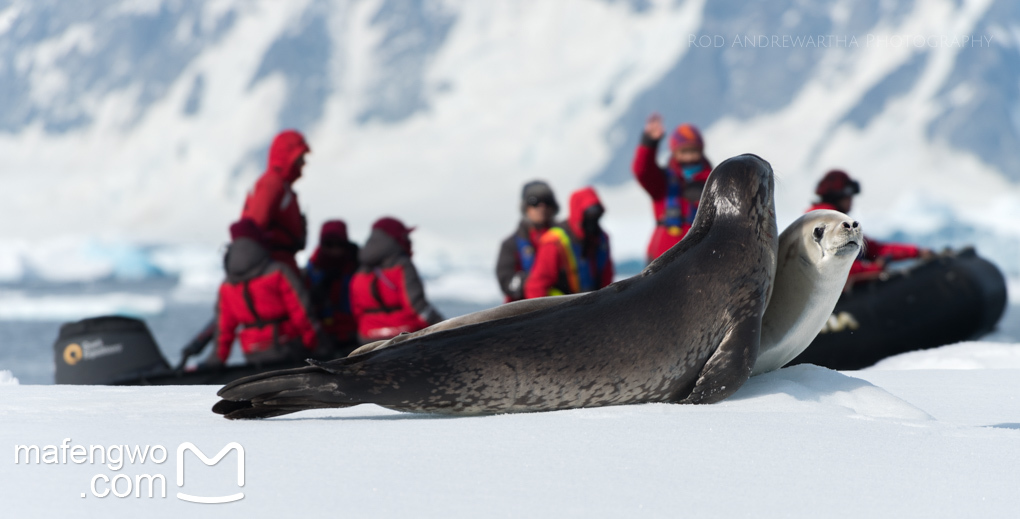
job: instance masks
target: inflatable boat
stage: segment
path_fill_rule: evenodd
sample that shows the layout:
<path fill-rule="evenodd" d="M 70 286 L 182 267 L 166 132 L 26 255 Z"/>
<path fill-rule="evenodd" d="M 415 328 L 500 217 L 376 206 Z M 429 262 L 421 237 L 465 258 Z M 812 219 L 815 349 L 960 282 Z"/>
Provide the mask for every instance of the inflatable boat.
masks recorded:
<path fill-rule="evenodd" d="M 839 370 L 855 370 L 870 366 L 884 358 L 909 351 L 925 349 L 978 338 L 994 330 L 1006 307 L 1007 297 L 1005 278 L 997 267 L 968 248 L 955 252 L 948 252 L 927 261 L 916 263 L 906 268 L 890 271 L 877 279 L 853 284 L 840 298 L 831 317 L 811 345 L 790 364 L 808 363 Z"/>

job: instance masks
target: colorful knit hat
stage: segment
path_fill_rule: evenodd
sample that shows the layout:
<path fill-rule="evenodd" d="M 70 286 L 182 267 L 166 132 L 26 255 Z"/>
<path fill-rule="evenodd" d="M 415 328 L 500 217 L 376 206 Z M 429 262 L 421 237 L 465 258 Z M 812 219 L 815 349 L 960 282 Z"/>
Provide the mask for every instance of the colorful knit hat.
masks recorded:
<path fill-rule="evenodd" d="M 686 147 L 695 147 L 700 150 L 703 150 L 704 144 L 700 131 L 694 125 L 687 123 L 683 123 L 678 126 L 670 137 L 669 142 L 669 146 L 671 151 Z"/>

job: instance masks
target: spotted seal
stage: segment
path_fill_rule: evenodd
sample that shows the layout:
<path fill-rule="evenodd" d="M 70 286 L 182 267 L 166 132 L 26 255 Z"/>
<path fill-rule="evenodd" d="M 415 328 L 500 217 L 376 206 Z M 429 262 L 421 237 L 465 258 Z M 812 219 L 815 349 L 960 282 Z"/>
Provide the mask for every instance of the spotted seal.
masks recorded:
<path fill-rule="evenodd" d="M 714 403 L 732 394 L 748 379 L 758 354 L 763 315 L 770 297 L 776 269 L 777 233 L 774 206 L 774 180 L 770 164 L 755 155 L 741 155 L 720 163 L 706 183 L 697 216 L 687 236 L 636 276 L 567 301 L 511 316 L 462 325 L 398 341 L 390 346 L 332 361 L 244 378 L 223 387 L 213 411 L 229 418 L 263 418 L 316 408 L 345 407 L 369 402 L 400 411 L 471 415 L 497 413 L 542 411 L 651 402 Z"/>

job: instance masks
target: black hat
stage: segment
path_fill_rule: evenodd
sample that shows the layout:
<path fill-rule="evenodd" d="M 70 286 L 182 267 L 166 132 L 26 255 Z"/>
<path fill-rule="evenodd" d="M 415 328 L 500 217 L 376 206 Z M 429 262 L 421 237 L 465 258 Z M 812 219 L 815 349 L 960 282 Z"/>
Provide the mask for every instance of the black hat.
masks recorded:
<path fill-rule="evenodd" d="M 522 189 L 521 208 L 521 212 L 524 213 L 528 206 L 535 206 L 542 202 L 553 207 L 557 213 L 559 208 L 552 190 L 546 182 L 537 180 L 526 183 Z"/>

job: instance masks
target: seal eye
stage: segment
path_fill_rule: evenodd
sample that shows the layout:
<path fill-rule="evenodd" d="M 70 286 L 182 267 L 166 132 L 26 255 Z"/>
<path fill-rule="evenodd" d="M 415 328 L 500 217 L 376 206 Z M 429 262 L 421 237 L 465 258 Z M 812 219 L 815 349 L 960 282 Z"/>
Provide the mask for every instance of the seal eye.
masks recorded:
<path fill-rule="evenodd" d="M 824 234 L 824 226 L 819 226 L 814 229 L 813 234 L 815 241 L 820 242 Z"/>

